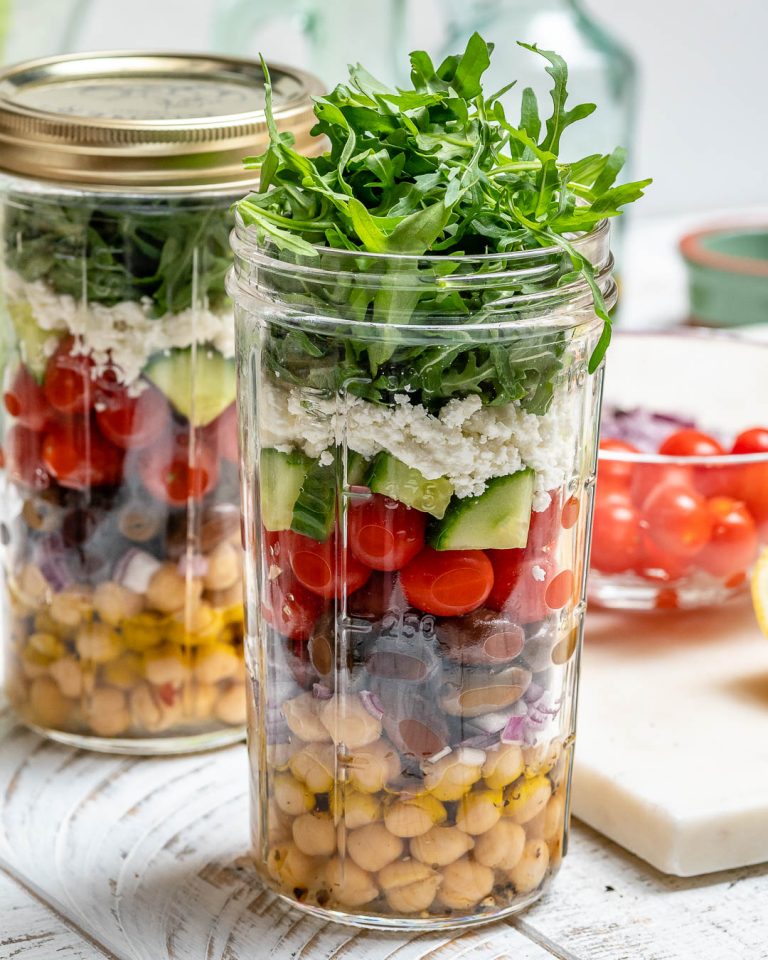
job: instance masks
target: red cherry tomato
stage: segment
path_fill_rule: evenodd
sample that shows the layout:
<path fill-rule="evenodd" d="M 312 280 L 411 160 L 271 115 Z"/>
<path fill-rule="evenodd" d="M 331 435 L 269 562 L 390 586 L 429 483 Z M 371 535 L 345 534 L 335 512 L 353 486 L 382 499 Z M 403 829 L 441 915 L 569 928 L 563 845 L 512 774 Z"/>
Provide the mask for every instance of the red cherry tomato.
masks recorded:
<path fill-rule="evenodd" d="M 420 552 L 424 545 L 424 537 L 427 515 L 387 497 L 374 493 L 369 499 L 351 504 L 348 514 L 350 548 L 355 557 L 371 568 L 382 571 L 392 571 L 401 569 Z"/>
<path fill-rule="evenodd" d="M 624 460 L 610 460 L 603 458 L 598 458 L 597 487 L 605 492 L 615 489 L 628 488 L 633 476 L 635 465 Z M 600 440 L 599 450 L 618 454 L 633 453 L 639 453 L 638 448 L 621 440 L 609 438 Z"/>
<path fill-rule="evenodd" d="M 646 579 L 653 581 L 671 582 L 681 580 L 691 570 L 691 561 L 686 558 L 662 549 L 645 530 L 641 530 L 639 558 L 635 568 L 636 572 Z"/>
<path fill-rule="evenodd" d="M 20 365 L 17 370 L 3 398 L 6 410 L 21 425 L 37 431 L 42 430 L 52 417 L 53 412 L 41 387 L 34 377 L 24 365 Z"/>
<path fill-rule="evenodd" d="M 344 556 L 334 533 L 324 544 L 307 537 L 291 532 L 279 534 L 282 548 L 288 552 L 291 568 L 297 580 L 306 588 L 321 597 L 328 599 L 352 594 L 366 584 L 372 573 L 371 568 L 363 564 L 348 550 Z"/>
<path fill-rule="evenodd" d="M 5 466 L 11 481 L 36 490 L 46 489 L 50 484 L 50 476 L 44 464 L 42 455 L 43 435 L 39 432 L 15 423 L 7 430 L 4 446 Z"/>
<path fill-rule="evenodd" d="M 237 464 L 239 460 L 238 439 L 238 429 L 236 405 L 233 403 L 213 421 L 205 427 L 206 438 L 210 444 L 217 452 L 218 456 L 232 463 Z"/>
<path fill-rule="evenodd" d="M 141 450 L 138 457 L 138 473 L 145 487 L 157 499 L 175 507 L 185 506 L 189 499 L 200 500 L 215 487 L 218 481 L 218 461 L 206 443 L 201 432 L 196 433 L 193 446 L 189 431 L 181 429 L 151 446 Z"/>
<path fill-rule="evenodd" d="M 721 444 L 714 438 L 700 431 L 693 429 L 681 429 L 669 435 L 659 448 L 659 454 L 678 457 L 694 457 L 723 455 L 725 451 Z"/>
<path fill-rule="evenodd" d="M 486 602 L 490 608 L 504 613 L 512 622 L 523 625 L 545 619 L 550 611 L 546 599 L 546 590 L 554 579 L 556 568 L 551 556 L 532 556 L 523 550 L 493 550 L 488 553 L 494 571 L 494 583 Z"/>
<path fill-rule="evenodd" d="M 171 429 L 172 416 L 167 400 L 161 392 L 151 385 L 147 385 L 137 396 L 130 396 L 127 388 L 123 386 L 115 387 L 97 403 L 96 420 L 102 434 L 114 444 L 124 449 L 136 449 L 148 446 L 169 433 Z"/>
<path fill-rule="evenodd" d="M 549 491 L 550 503 L 544 511 L 531 511 L 527 543 L 525 548 L 528 556 L 539 555 L 542 551 L 551 552 L 556 548 L 561 526 L 561 499 L 559 490 Z"/>
<path fill-rule="evenodd" d="M 122 478 L 123 452 L 100 435 L 93 420 L 81 417 L 71 417 L 53 424 L 44 435 L 42 454 L 45 467 L 61 486 L 73 489 L 82 490 L 97 486 L 118 484 Z"/>
<path fill-rule="evenodd" d="M 732 497 L 744 503 L 756 523 L 761 539 L 768 539 L 768 464 L 756 463 L 747 463 L 733 468 L 733 484 L 729 492 Z"/>
<path fill-rule="evenodd" d="M 710 541 L 697 556 L 695 562 L 698 567 L 719 578 L 727 579 L 748 569 L 756 558 L 758 550 L 758 537 L 754 520 L 743 504 L 730 498 L 720 497 L 711 499 L 708 503 L 708 507 L 714 519 L 714 524 Z"/>
<path fill-rule="evenodd" d="M 684 557 L 694 556 L 703 548 L 710 538 L 714 522 L 705 499 L 691 487 L 673 483 L 664 483 L 651 492 L 643 505 L 642 520 L 653 540 L 663 549 Z"/>
<path fill-rule="evenodd" d="M 483 551 L 476 550 L 456 551 L 438 551 L 426 546 L 401 572 L 399 578 L 408 603 L 424 612 L 438 616 L 458 616 L 469 612 L 481 606 L 489 595 L 494 577 L 491 562 Z"/>
<path fill-rule="evenodd" d="M 732 453 L 737 454 L 747 454 L 768 453 L 768 428 L 762 427 L 757 427 L 746 430 L 739 434 L 734 443 L 732 449 Z"/>
<path fill-rule="evenodd" d="M 694 474 L 690 467 L 672 464 L 639 463 L 635 467 L 630 489 L 632 500 L 638 508 L 642 509 L 649 495 L 657 488 L 662 485 L 673 484 L 683 486 L 692 486 L 694 482 Z"/>
<path fill-rule="evenodd" d="M 267 581 L 262 607 L 262 616 L 280 634 L 292 640 L 305 642 L 310 639 L 316 622 L 323 608 L 323 601 L 319 596 L 306 589 L 297 579 L 288 568 L 275 578 Z"/>
<path fill-rule="evenodd" d="M 77 345 L 73 337 L 66 337 L 48 361 L 45 374 L 43 388 L 47 400 L 56 411 L 66 414 L 84 414 L 88 413 L 95 399 L 95 389 L 92 379 L 93 361 L 87 356 L 77 353 Z"/>
<path fill-rule="evenodd" d="M 627 494 L 598 492 L 595 503 L 591 556 L 591 566 L 600 572 L 610 574 L 621 573 L 635 568 L 639 555 L 641 530 L 640 525 L 640 514 Z"/>

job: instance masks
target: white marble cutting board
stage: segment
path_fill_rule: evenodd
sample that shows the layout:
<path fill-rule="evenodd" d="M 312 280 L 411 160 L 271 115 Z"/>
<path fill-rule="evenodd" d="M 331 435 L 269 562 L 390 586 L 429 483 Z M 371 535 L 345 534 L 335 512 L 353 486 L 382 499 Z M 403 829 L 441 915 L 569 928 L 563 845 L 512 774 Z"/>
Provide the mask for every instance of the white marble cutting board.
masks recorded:
<path fill-rule="evenodd" d="M 572 810 L 579 818 L 665 873 L 686 877 L 768 861 L 768 641 L 759 632 L 748 599 L 712 610 L 681 613 L 622 613 L 590 610 L 583 661 Z"/>

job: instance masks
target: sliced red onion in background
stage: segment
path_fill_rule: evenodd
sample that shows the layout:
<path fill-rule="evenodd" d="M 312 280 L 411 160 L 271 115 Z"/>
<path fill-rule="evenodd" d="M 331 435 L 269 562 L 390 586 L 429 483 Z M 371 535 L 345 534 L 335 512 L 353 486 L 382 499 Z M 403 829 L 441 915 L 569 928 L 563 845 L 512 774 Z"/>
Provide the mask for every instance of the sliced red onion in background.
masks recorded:
<path fill-rule="evenodd" d="M 366 710 L 374 717 L 380 721 L 383 717 L 385 711 L 380 699 L 376 694 L 368 690 L 364 690 L 360 692 L 360 698 Z"/>
<path fill-rule="evenodd" d="M 333 695 L 330 688 L 323 684 L 315 683 L 312 689 L 313 695 L 316 699 L 323 700 L 330 700 Z"/>
<path fill-rule="evenodd" d="M 199 554 L 188 554 L 184 553 L 180 558 L 177 565 L 180 574 L 185 577 L 189 575 L 196 578 L 202 578 L 207 574 L 209 566 L 208 558 Z"/>
<path fill-rule="evenodd" d="M 116 582 L 138 594 L 145 594 L 150 581 L 155 573 L 161 567 L 161 563 L 153 556 L 145 551 L 134 548 L 126 553 L 116 564 L 113 573 L 113 578 Z"/>
<path fill-rule="evenodd" d="M 654 412 L 641 408 L 626 409 L 605 407 L 602 415 L 601 438 L 620 440 L 633 445 L 643 452 L 655 453 L 666 438 L 673 432 L 679 429 L 695 428 L 697 424 L 693 420 L 672 414 Z"/>

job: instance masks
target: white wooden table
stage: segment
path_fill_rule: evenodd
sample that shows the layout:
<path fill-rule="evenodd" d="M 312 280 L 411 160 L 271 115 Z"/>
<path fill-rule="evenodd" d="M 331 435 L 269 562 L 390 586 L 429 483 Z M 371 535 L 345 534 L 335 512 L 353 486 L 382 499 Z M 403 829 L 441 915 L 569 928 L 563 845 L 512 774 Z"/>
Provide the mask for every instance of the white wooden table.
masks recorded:
<path fill-rule="evenodd" d="M 0 727 L 0 960 L 92 960 L 107 957 L 142 960 L 451 960 L 478 958 L 489 960 L 709 960 L 763 960 L 768 954 L 768 867 L 739 870 L 690 881 L 667 878 L 585 828 L 576 824 L 569 854 L 550 894 L 514 921 L 460 933 L 400 937 L 320 923 L 284 906 L 260 887 L 247 857 L 247 789 L 245 749 L 241 746 L 197 756 L 155 760 L 92 755 L 46 742 L 19 726 L 8 710 L 1 710 Z"/>

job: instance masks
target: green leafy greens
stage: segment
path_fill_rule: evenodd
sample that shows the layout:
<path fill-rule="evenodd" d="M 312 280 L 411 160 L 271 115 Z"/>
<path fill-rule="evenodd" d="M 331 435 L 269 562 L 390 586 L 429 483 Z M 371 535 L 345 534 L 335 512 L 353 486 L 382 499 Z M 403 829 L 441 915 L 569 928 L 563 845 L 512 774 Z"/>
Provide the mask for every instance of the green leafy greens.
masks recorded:
<path fill-rule="evenodd" d="M 533 90 L 523 91 L 520 124 L 508 120 L 500 98 L 509 88 L 487 96 L 481 82 L 494 48 L 475 33 L 463 54 L 449 57 L 436 68 L 425 51 L 411 54 L 412 90 L 390 90 L 360 66 L 350 67 L 349 81 L 315 102 L 315 134 L 326 137 L 331 148 L 320 157 L 308 158 L 295 151 L 291 135 L 278 131 L 272 115 L 271 87 L 265 65 L 270 145 L 261 156 L 247 159 L 246 166 L 260 168 L 260 190 L 237 204 L 241 219 L 287 258 L 303 261 L 321 256 L 323 248 L 381 254 L 446 256 L 446 276 L 460 257 L 556 247 L 566 263 L 554 284 L 585 279 L 605 329 L 589 365 L 593 371 L 600 363 L 610 340 L 610 319 L 593 266 L 572 241 L 641 196 L 650 181 L 616 184 L 626 156 L 624 149 L 566 164 L 559 159 L 563 131 L 595 111 L 592 103 L 567 107 L 567 64 L 558 54 L 527 44 L 519 45 L 545 59 L 552 82 L 552 115 L 543 123 Z M 381 345 L 357 341 L 348 342 L 336 382 L 355 382 L 356 392 L 376 402 L 388 402 L 399 387 L 421 394 L 422 401 L 434 406 L 451 396 L 479 393 L 486 404 L 519 400 L 531 410 L 545 410 L 563 347 L 549 343 L 529 362 L 508 346 L 415 349 L 395 341 Z M 482 298 L 446 286 L 444 297 L 377 296 L 362 303 L 361 319 L 399 322 L 409 312 L 474 314 L 484 306 Z M 330 354 L 320 337 L 291 335 L 272 349 L 269 360 L 275 372 L 293 382 L 328 383 L 333 373 L 317 361 Z M 296 287 L 288 299 L 309 304 L 318 293 Z"/>

